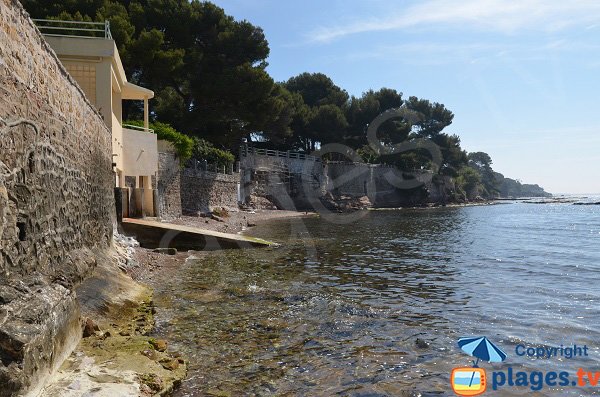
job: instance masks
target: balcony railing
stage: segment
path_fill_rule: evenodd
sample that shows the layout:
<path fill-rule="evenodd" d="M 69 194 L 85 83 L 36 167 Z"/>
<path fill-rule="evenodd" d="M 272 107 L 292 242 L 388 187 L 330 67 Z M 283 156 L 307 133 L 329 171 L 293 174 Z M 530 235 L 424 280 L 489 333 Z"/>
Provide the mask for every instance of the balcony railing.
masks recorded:
<path fill-rule="evenodd" d="M 195 173 L 202 172 L 214 173 L 231 175 L 240 172 L 240 166 L 239 162 L 231 163 L 226 166 L 212 163 L 209 163 L 205 160 L 198 160 L 193 158 L 188 160 L 185 164 L 185 169 L 188 173 L 195 172 Z"/>
<path fill-rule="evenodd" d="M 49 36 L 96 38 L 112 39 L 110 28 L 110 23 L 108 20 L 104 22 L 65 21 L 64 20 L 32 19 L 42 34 Z"/>
<path fill-rule="evenodd" d="M 127 124 L 122 124 L 123 129 L 124 128 L 145 132 L 153 133 L 154 131 L 155 130 L 151 129 L 135 125 Z"/>

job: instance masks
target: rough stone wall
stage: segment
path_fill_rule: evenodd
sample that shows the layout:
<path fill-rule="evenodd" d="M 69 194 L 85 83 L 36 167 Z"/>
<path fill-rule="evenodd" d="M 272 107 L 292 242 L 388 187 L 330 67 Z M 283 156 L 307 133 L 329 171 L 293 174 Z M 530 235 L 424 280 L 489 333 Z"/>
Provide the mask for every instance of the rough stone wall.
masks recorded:
<path fill-rule="evenodd" d="M 415 205 L 420 203 L 444 201 L 440 193 L 440 186 L 436 186 L 433 182 L 433 175 L 430 171 L 410 172 L 403 172 L 394 167 L 376 164 L 328 163 L 325 171 L 327 178 L 327 191 L 340 195 L 359 196 L 368 196 L 375 207 L 394 207 L 406 205 Z"/>
<path fill-rule="evenodd" d="M 270 156 L 249 152 L 241 157 L 242 193 L 247 201 L 251 194 L 265 197 L 282 209 L 295 209 L 302 210 L 309 209 L 318 198 L 328 192 L 338 196 L 344 195 L 354 197 L 368 196 L 374 207 L 396 207 L 422 204 L 428 202 L 445 202 L 449 191 L 453 189 L 452 180 L 447 177 L 438 177 L 435 184 L 432 172 L 403 172 L 392 166 L 355 163 L 338 163 L 334 162 L 324 163 L 310 159 L 288 158 L 284 156 Z"/>
<path fill-rule="evenodd" d="M 260 169 L 286 169 L 288 172 L 296 174 L 307 174 L 315 172 L 322 168 L 322 162 L 309 158 L 310 159 L 293 158 L 280 156 L 278 157 L 249 153 L 240 157 L 240 167 L 246 169 L 251 169 L 255 170 Z"/>
<path fill-rule="evenodd" d="M 158 181 L 157 185 L 158 193 L 158 208 L 161 219 L 166 220 L 177 218 L 182 215 L 182 207 L 180 191 L 181 189 L 181 168 L 179 159 L 170 146 L 159 140 L 159 160 Z"/>
<path fill-rule="evenodd" d="M 110 245 L 115 217 L 111 149 L 111 135 L 100 116 L 62 66 L 17 0 L 0 0 L 0 297 L 0 396 L 9 396 L 33 390 L 60 362 L 80 336 L 79 317 L 73 287 L 84 278 L 95 265 L 96 253 L 107 249 Z"/>
<path fill-rule="evenodd" d="M 226 174 L 221 174 L 186 168 L 181 171 L 181 188 L 180 193 L 182 209 L 184 213 L 206 212 L 218 207 L 222 207 L 231 210 L 237 210 L 238 206 L 237 197 L 238 185 L 240 182 L 240 173 Z"/>
<path fill-rule="evenodd" d="M 313 157 L 301 158 L 295 153 L 278 152 L 279 156 L 269 156 L 248 151 L 241 154 L 240 161 L 240 171 L 242 175 L 241 193 L 243 201 L 249 202 L 252 195 L 266 198 L 280 209 L 291 210 L 312 210 L 311 202 L 318 201 L 318 197 L 325 195 L 325 183 L 324 164 Z"/>

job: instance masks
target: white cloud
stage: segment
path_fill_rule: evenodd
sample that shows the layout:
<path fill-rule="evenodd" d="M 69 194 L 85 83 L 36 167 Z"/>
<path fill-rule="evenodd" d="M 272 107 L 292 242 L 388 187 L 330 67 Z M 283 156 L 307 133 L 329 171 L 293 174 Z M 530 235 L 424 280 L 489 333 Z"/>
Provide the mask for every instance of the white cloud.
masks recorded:
<path fill-rule="evenodd" d="M 592 0 L 572 0 L 568 2 L 555 0 L 522 0 L 518 1 L 498 0 L 426 0 L 404 9 L 390 5 L 381 18 L 353 21 L 347 24 L 321 27 L 309 33 L 309 40 L 316 42 L 327 42 L 350 35 L 371 32 L 395 30 L 417 27 L 445 27 L 472 28 L 495 31 L 509 34 L 528 29 L 532 30 L 555 31 L 574 25 L 580 25 L 594 28 L 594 24 L 600 17 L 600 2 Z"/>
<path fill-rule="evenodd" d="M 506 62 L 548 61 L 554 57 L 561 56 L 571 57 L 571 63 L 577 61 L 589 67 L 597 67 L 600 48 L 600 43 L 585 42 L 568 39 L 549 40 L 541 39 L 531 42 L 522 43 L 518 42 L 487 41 L 473 42 L 442 42 L 428 41 L 412 42 L 401 44 L 379 44 L 368 47 L 356 47 L 351 51 L 347 51 L 343 55 L 333 54 L 329 57 L 331 62 L 338 62 L 341 56 L 348 61 L 380 60 L 401 62 L 405 64 L 428 65 L 439 65 L 457 62 L 462 63 L 492 63 L 497 65 L 499 61 Z M 587 53 L 585 57 L 579 56 Z"/>

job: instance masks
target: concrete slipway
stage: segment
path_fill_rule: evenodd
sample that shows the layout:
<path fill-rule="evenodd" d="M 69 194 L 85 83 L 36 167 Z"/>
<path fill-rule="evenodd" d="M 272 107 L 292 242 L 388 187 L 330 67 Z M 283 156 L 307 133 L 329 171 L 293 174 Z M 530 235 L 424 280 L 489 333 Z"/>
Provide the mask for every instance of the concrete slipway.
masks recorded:
<path fill-rule="evenodd" d="M 264 247 L 276 245 L 271 242 L 257 238 L 242 235 L 225 233 L 213 231 L 192 227 L 142 219 L 123 218 L 122 225 L 123 231 L 129 235 L 134 235 L 142 247 L 149 248 L 176 248 L 182 250 L 213 250 L 239 248 Z"/>

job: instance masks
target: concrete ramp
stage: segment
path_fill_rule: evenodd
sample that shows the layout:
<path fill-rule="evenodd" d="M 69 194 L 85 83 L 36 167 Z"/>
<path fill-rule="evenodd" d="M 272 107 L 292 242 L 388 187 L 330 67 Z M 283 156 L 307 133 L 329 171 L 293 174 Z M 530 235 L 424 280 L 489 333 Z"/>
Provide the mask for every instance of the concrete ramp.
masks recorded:
<path fill-rule="evenodd" d="M 266 247 L 274 245 L 274 243 L 264 240 L 247 236 L 218 232 L 192 227 L 142 219 L 123 218 L 122 225 L 123 230 L 126 234 L 135 236 L 143 248 L 176 248 L 182 250 L 214 250 L 259 247 Z"/>

